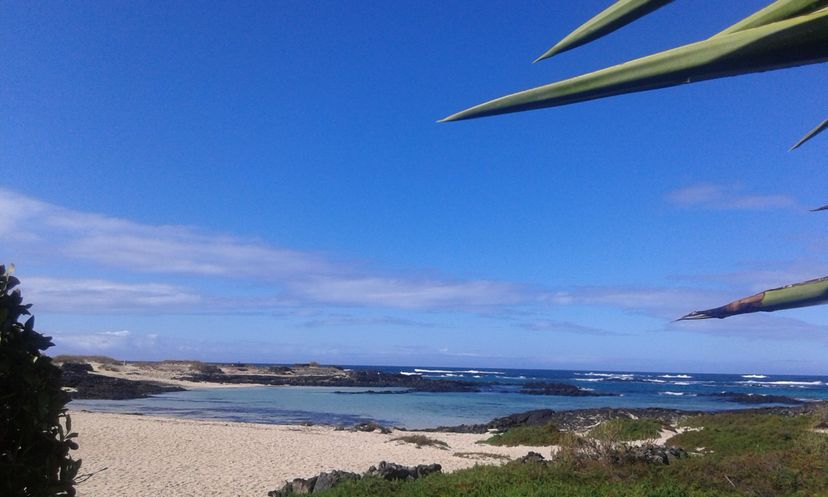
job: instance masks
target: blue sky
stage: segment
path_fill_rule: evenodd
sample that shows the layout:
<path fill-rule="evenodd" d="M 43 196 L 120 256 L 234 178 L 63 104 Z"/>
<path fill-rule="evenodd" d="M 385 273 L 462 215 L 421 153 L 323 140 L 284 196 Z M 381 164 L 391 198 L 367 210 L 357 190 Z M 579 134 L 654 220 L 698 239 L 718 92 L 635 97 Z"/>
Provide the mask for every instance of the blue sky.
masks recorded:
<path fill-rule="evenodd" d="M 702 322 L 672 323 L 687 311 L 716 306 L 766 288 L 828 274 L 826 217 L 806 210 L 828 202 L 825 138 L 820 137 L 794 153 L 786 150 L 826 115 L 825 64 L 708 82 L 551 109 L 458 123 L 436 124 L 435 120 L 484 100 L 705 38 L 764 5 L 766 1 L 677 1 L 605 39 L 532 66 L 530 61 L 609 2 L 140 2 L 6 2 L 0 18 L 0 260 L 14 263 L 41 330 L 56 337 L 56 352 L 101 353 L 129 359 L 194 358 L 217 361 L 368 363 L 375 364 L 800 373 L 828 373 L 828 308 L 820 307 Z"/>

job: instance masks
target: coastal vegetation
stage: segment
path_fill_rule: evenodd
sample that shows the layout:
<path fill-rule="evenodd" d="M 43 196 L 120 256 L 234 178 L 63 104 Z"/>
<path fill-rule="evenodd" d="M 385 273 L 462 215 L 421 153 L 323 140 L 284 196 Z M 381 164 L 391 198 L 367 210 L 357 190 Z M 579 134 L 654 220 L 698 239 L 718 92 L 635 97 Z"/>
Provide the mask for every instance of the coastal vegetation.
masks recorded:
<path fill-rule="evenodd" d="M 20 282 L 12 273 L 14 268 L 0 265 L 0 495 L 11 497 L 22 496 L 30 497 L 75 496 L 74 482 L 82 461 L 71 458 L 70 451 L 78 448 L 66 406 L 69 396 L 61 388 L 61 371 L 43 351 L 54 345 L 50 339 L 34 330 L 34 317 L 29 313 L 30 304 L 24 304 L 18 286 Z"/>
<path fill-rule="evenodd" d="M 601 440 L 607 440 L 628 442 L 634 440 L 651 440 L 659 437 L 662 427 L 661 423 L 654 419 L 617 418 L 605 421 L 589 431 L 589 436 Z"/>
<path fill-rule="evenodd" d="M 828 434 L 814 429 L 825 417 L 824 410 L 805 414 L 777 414 L 753 412 L 695 415 L 687 418 L 681 425 L 692 429 L 668 439 L 668 445 L 689 455 L 669 459 L 667 463 L 640 457 L 648 448 L 636 450 L 625 444 L 583 457 L 569 457 L 578 445 L 571 443 L 557 456 L 546 453 L 551 459 L 525 458 L 499 466 L 480 466 L 447 474 L 435 474 L 413 481 L 389 481 L 376 478 L 362 478 L 319 493 L 320 497 L 344 496 L 455 497 L 501 496 L 514 497 L 554 496 L 561 497 L 612 496 L 616 497 L 807 496 L 828 496 Z M 609 425 L 632 437 L 634 433 L 652 434 L 653 425 L 625 421 Z"/>
<path fill-rule="evenodd" d="M 519 426 L 511 428 L 501 433 L 495 434 L 484 443 L 497 446 L 551 446 L 559 443 L 561 439 L 562 433 L 555 424 L 550 423 L 540 426 Z"/>

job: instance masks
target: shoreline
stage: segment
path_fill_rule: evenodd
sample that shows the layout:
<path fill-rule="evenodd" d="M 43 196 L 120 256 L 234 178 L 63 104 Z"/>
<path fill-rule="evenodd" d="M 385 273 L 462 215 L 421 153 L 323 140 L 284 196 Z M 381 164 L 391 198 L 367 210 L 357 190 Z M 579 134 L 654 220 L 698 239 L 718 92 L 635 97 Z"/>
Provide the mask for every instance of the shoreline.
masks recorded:
<path fill-rule="evenodd" d="M 417 430 L 365 431 L 320 425 L 281 425 L 218 420 L 204 420 L 159 416 L 70 410 L 74 432 L 78 432 L 79 449 L 72 454 L 74 458 L 83 460 L 80 475 L 92 474 L 91 478 L 77 486 L 79 497 L 107 497 L 111 495 L 126 497 L 199 497 L 206 494 L 245 497 L 261 497 L 295 478 L 308 478 L 323 472 L 338 470 L 362 473 L 383 461 L 409 466 L 440 464 L 446 473 L 479 465 L 499 465 L 521 458 L 531 451 L 548 457 L 556 451 L 555 445 L 498 446 L 478 443 L 490 437 L 490 432 L 479 433 Z M 494 419 L 490 424 L 511 418 L 513 425 L 500 423 L 501 429 L 550 422 L 535 411 Z M 663 444 L 671 437 L 688 429 L 669 424 L 663 426 L 659 436 L 641 443 Z M 444 443 L 446 448 L 430 445 L 420 447 L 394 438 L 421 435 Z M 807 408 L 797 407 L 789 410 L 768 408 L 747 410 L 752 412 L 796 415 L 805 413 Z M 583 426 L 575 433 L 587 433 L 589 426 Z M 561 428 L 568 432 L 573 426 Z"/>
<path fill-rule="evenodd" d="M 481 464 L 497 464 L 523 456 L 530 450 L 549 451 L 548 447 L 501 447 L 476 444 L 487 435 L 476 434 L 394 431 L 388 433 L 340 430 L 325 426 L 274 425 L 240 422 L 196 420 L 166 417 L 77 411 L 71 410 L 73 429 L 79 433 L 78 441 L 80 448 L 73 456 L 84 460 L 80 474 L 95 473 L 89 480 L 78 486 L 78 497 L 103 497 L 117 495 L 124 497 L 185 497 L 206 495 L 263 496 L 295 477 L 308 477 L 324 471 L 339 470 L 362 472 L 384 460 L 410 466 L 422 464 L 440 463 L 445 471 L 453 471 Z M 421 447 L 393 440 L 396 436 L 421 434 L 447 443 L 448 449 Z M 457 456 L 458 453 L 478 454 L 472 458 Z"/>

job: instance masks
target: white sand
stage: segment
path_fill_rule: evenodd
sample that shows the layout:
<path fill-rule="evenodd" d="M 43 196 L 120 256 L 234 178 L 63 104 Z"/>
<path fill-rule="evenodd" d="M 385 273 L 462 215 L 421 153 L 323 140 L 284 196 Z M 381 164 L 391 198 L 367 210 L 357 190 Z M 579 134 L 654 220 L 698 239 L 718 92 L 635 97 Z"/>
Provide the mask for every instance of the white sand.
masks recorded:
<path fill-rule="evenodd" d="M 328 427 L 309 427 L 187 420 L 120 414 L 72 412 L 73 430 L 79 432 L 79 450 L 74 452 L 74 457 L 84 459 L 80 474 L 92 473 L 107 467 L 77 487 L 79 497 L 178 497 L 197 496 L 266 497 L 268 491 L 281 487 L 285 480 L 316 475 L 320 472 L 339 469 L 361 473 L 382 460 L 408 465 L 439 463 L 446 472 L 481 464 L 494 464 L 502 462 L 491 458 L 471 459 L 454 456 L 458 452 L 483 452 L 517 458 L 533 450 L 548 456 L 551 449 L 534 447 L 498 447 L 476 444 L 488 435 L 437 433 L 424 434 L 448 443 L 449 450 L 426 447 L 420 448 L 390 439 L 416 432 L 395 432 L 390 434 L 338 431 Z"/>
<path fill-rule="evenodd" d="M 182 368 L 171 367 L 165 370 L 162 366 L 153 368 L 127 363 L 120 365 L 103 364 L 95 362 L 88 363 L 93 367 L 93 374 L 135 381 L 151 381 L 181 387 L 187 389 L 230 388 L 241 388 L 261 386 L 261 384 L 249 383 L 228 383 L 196 382 L 179 379 L 182 374 L 188 374 L 192 372 L 182 372 Z"/>

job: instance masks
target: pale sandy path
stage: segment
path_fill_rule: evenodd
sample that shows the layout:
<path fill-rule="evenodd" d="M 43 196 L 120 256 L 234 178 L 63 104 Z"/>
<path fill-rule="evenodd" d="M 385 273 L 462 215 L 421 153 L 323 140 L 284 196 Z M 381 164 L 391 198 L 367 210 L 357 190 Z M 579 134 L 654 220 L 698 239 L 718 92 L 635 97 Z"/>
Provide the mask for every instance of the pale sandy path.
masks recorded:
<path fill-rule="evenodd" d="M 525 447 L 496 447 L 474 443 L 487 435 L 438 433 L 425 434 L 450 444 L 449 451 L 390 441 L 396 437 L 414 432 L 397 432 L 390 434 L 338 431 L 328 427 L 307 427 L 189 420 L 106 413 L 72 412 L 73 429 L 78 432 L 80 448 L 74 455 L 83 459 L 82 474 L 106 468 L 78 487 L 79 497 L 182 497 L 195 496 L 266 497 L 268 491 L 281 486 L 284 480 L 315 475 L 322 471 L 337 469 L 362 472 L 383 460 L 408 465 L 439 463 L 447 471 L 470 467 L 476 464 L 497 462 L 493 460 L 474 460 L 453 456 L 457 452 L 484 452 L 517 458 L 533 450 L 549 455 L 549 448 Z"/>

